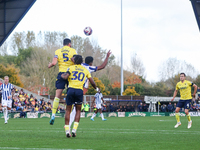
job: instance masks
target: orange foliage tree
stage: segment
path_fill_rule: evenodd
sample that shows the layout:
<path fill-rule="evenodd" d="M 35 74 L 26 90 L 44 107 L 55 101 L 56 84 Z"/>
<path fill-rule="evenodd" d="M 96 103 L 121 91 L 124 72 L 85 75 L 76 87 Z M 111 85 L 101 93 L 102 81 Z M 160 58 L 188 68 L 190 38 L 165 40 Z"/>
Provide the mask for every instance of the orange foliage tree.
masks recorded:
<path fill-rule="evenodd" d="M 131 84 L 142 83 L 142 79 L 141 81 L 140 76 L 136 75 L 137 74 L 133 73 L 125 79 L 124 84 Z"/>
<path fill-rule="evenodd" d="M 9 65 L 5 66 L 1 64 L 0 65 L 0 78 L 4 79 L 4 76 L 8 76 L 9 78 L 9 82 L 20 87 L 23 87 L 24 86 L 20 79 L 19 74 L 19 69 L 17 69 L 13 66 L 15 65 Z"/>

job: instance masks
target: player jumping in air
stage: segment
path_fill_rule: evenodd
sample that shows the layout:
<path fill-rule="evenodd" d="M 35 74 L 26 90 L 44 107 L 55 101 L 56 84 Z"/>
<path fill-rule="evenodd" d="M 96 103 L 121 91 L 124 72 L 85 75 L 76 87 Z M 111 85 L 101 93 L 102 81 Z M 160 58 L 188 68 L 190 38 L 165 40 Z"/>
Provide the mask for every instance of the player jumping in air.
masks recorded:
<path fill-rule="evenodd" d="M 72 109 L 72 105 L 75 104 L 76 109 L 76 113 L 75 120 L 72 132 L 72 136 L 74 137 L 76 136 L 76 132 L 79 124 L 81 109 L 83 98 L 83 84 L 85 83 L 86 77 L 94 88 L 98 91 L 98 88 L 97 88 L 95 83 L 92 78 L 90 72 L 84 67 L 80 64 L 84 61 L 83 60 L 81 55 L 76 55 L 74 59 L 74 63 L 76 64 L 68 68 L 66 73 L 62 74 L 61 77 L 65 80 L 69 79 L 69 83 L 66 100 L 67 107 L 66 105 L 65 124 L 65 128 L 66 136 L 69 137 L 71 136 L 70 131 L 69 123 L 71 110 Z"/>
<path fill-rule="evenodd" d="M 56 82 L 56 94 L 54 99 L 52 111 L 52 115 L 49 123 L 51 124 L 49 125 L 53 125 L 55 120 L 55 116 L 59 103 L 61 96 L 62 93 L 65 88 L 66 83 L 68 86 L 68 80 L 61 78 L 61 76 L 65 71 L 66 73 L 67 68 L 74 64 L 72 60 L 73 60 L 73 56 L 77 54 L 75 49 L 71 48 L 71 40 L 67 38 L 63 40 L 63 43 L 64 47 L 55 51 L 55 54 L 52 63 L 49 63 L 48 68 L 50 68 L 56 65 L 58 61 L 59 69 L 59 71 Z"/>
<path fill-rule="evenodd" d="M 0 87 L 0 91 L 2 91 L 2 107 L 3 105 L 2 110 L 4 115 L 5 123 L 6 124 L 8 123 L 9 115 L 8 117 L 8 112 L 11 111 L 12 105 L 12 91 L 14 87 L 13 86 L 10 82 L 9 84 L 9 77 L 7 76 L 4 77 L 4 82 Z"/>
<path fill-rule="evenodd" d="M 176 107 L 175 114 L 175 118 L 176 116 L 177 123 L 174 127 L 174 128 L 178 128 L 181 124 L 180 120 L 180 116 L 179 112 L 181 108 L 184 108 L 185 109 L 185 113 L 187 117 L 188 121 L 188 127 L 187 127 L 188 129 L 191 128 L 192 124 L 192 122 L 189 112 L 190 107 L 192 98 L 193 95 L 194 98 L 197 90 L 197 86 L 191 82 L 186 80 L 185 81 L 186 76 L 185 73 L 180 73 L 180 82 L 177 83 L 176 88 L 174 92 L 174 93 L 173 97 L 171 101 L 173 101 L 177 94 L 178 90 L 180 90 L 180 96 L 181 96 L 179 101 Z M 194 87 L 194 91 L 191 97 L 191 89 L 192 85 Z"/>

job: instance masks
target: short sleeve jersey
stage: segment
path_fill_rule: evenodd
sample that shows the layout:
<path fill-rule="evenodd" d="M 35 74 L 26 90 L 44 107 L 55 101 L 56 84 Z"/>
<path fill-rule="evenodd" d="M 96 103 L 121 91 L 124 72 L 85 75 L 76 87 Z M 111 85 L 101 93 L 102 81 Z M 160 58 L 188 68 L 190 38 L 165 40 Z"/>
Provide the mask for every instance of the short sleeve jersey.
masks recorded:
<path fill-rule="evenodd" d="M 176 88 L 176 90 L 180 90 L 180 97 L 181 95 L 180 99 L 183 100 L 187 100 L 192 99 L 191 92 L 191 88 L 193 85 L 194 84 L 190 81 L 186 80 L 182 83 L 181 81 L 177 83 Z"/>
<path fill-rule="evenodd" d="M 86 68 L 81 65 L 72 65 L 74 66 L 70 66 L 67 70 L 67 74 L 68 73 L 70 74 L 68 79 L 69 83 L 68 89 L 69 88 L 82 89 L 83 91 L 83 86 L 85 82 L 86 78 L 91 78 L 91 74 L 90 73 Z"/>
<path fill-rule="evenodd" d="M 74 65 L 74 64 L 71 60 L 72 57 L 77 54 L 75 49 L 72 48 L 68 46 L 64 46 L 64 47 L 55 51 L 54 59 L 55 58 L 59 59 L 58 60 L 59 70 L 59 72 L 66 72 L 67 68 L 72 65 Z"/>
<path fill-rule="evenodd" d="M 95 97 L 96 103 L 97 104 L 101 104 L 101 100 L 103 97 L 102 93 L 96 93 L 94 97 Z"/>

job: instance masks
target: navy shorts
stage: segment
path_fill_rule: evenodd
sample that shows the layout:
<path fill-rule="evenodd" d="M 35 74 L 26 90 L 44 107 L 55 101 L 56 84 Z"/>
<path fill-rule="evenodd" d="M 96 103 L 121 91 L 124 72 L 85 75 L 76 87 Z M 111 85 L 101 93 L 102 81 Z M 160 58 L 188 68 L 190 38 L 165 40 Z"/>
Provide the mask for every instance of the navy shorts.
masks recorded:
<path fill-rule="evenodd" d="M 68 80 L 64 80 L 61 76 L 64 72 L 59 72 L 56 80 L 56 86 L 55 84 L 56 89 L 65 89 L 65 88 L 66 83 L 68 87 Z"/>
<path fill-rule="evenodd" d="M 71 105 L 76 104 L 77 105 L 81 105 L 83 100 L 83 90 L 80 89 L 68 88 L 66 99 L 66 103 L 67 105 Z"/>
<path fill-rule="evenodd" d="M 179 101 L 176 107 L 187 109 L 190 109 L 191 103 L 191 99 L 189 100 L 179 100 Z"/>

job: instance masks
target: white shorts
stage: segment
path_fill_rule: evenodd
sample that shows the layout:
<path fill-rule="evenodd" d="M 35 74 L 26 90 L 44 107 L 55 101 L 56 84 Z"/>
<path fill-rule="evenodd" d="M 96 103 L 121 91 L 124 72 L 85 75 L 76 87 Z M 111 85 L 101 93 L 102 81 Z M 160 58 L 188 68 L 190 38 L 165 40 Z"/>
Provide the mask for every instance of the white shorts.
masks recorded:
<path fill-rule="evenodd" d="M 96 108 L 99 109 L 101 109 L 101 107 L 102 109 L 101 104 L 96 104 Z"/>
<path fill-rule="evenodd" d="M 12 100 L 2 100 L 2 106 L 6 106 L 10 108 L 12 108 Z"/>

